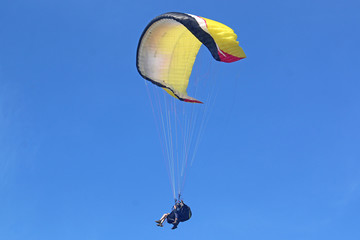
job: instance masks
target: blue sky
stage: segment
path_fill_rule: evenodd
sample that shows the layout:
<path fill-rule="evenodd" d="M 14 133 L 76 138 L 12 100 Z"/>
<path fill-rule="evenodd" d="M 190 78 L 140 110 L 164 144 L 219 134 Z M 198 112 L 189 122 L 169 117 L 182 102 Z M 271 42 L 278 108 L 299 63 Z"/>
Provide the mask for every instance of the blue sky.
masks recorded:
<path fill-rule="evenodd" d="M 37 1 L 1 0 L 0 8 L 0 239 L 12 240 L 131 239 L 263 239 L 341 239 L 360 239 L 360 94 L 359 1 L 217 1 L 68 1 Z M 169 11 L 187 12 L 219 21 L 233 28 L 247 56 L 245 60 L 231 64 L 218 64 L 218 81 L 222 83 L 195 161 L 190 170 L 183 198 L 192 208 L 194 217 L 188 222 L 182 223 L 176 231 L 156 227 L 153 221 L 169 210 L 173 201 L 144 82 L 135 68 L 136 47 L 142 31 L 150 20 L 156 16 Z"/>

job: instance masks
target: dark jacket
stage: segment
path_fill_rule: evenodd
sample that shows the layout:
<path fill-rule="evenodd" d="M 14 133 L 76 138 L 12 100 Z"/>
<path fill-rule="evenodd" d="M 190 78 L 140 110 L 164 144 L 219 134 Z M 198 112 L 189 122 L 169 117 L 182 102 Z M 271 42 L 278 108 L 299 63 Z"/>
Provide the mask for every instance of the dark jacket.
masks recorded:
<path fill-rule="evenodd" d="M 183 203 L 179 204 L 178 204 L 176 209 L 173 209 L 171 213 L 167 216 L 167 222 L 170 223 L 174 223 L 176 217 L 178 220 L 178 222 L 183 222 L 188 220 L 191 218 L 192 214 L 190 207 Z"/>

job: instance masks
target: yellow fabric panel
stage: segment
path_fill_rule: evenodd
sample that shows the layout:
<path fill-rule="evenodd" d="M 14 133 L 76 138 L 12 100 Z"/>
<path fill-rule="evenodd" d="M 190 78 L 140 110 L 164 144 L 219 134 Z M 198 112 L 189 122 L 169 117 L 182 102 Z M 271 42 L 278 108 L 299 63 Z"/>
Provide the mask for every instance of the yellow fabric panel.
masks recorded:
<path fill-rule="evenodd" d="M 159 48 L 162 52 L 162 54 L 169 55 L 170 59 L 168 67 L 163 71 L 161 75 L 161 79 L 175 90 L 181 95 L 187 96 L 186 90 L 192 70 L 195 59 L 201 45 L 201 42 L 188 31 L 184 26 L 180 24 L 168 30 L 162 37 L 159 44 Z"/>
<path fill-rule="evenodd" d="M 220 50 L 239 58 L 245 58 L 246 56 L 243 50 L 239 45 L 239 43 L 237 40 L 237 36 L 231 28 L 223 24 L 213 20 L 205 18 L 203 18 L 206 22 L 208 31 L 220 49 Z"/>
<path fill-rule="evenodd" d="M 175 94 L 182 98 L 189 98 L 186 91 L 194 62 L 200 47 L 202 43 L 181 24 L 179 22 L 169 19 L 164 19 L 156 22 L 150 27 L 149 32 L 144 37 L 142 46 L 140 49 L 140 56 L 141 70 L 145 75 L 154 80 L 161 83 L 175 92 Z M 174 96 L 171 91 L 167 91 L 170 95 Z"/>
<path fill-rule="evenodd" d="M 173 93 L 173 92 L 168 89 L 164 88 L 163 88 L 167 93 L 173 97 L 177 98 Z"/>

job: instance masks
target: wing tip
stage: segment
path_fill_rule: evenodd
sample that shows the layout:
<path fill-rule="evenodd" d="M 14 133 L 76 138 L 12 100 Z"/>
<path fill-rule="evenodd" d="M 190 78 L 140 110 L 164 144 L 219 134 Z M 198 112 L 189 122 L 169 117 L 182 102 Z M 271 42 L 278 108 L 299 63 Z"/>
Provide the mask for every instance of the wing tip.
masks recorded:
<path fill-rule="evenodd" d="M 194 103 L 198 103 L 202 104 L 204 103 L 196 99 L 181 99 L 182 101 L 187 102 Z"/>

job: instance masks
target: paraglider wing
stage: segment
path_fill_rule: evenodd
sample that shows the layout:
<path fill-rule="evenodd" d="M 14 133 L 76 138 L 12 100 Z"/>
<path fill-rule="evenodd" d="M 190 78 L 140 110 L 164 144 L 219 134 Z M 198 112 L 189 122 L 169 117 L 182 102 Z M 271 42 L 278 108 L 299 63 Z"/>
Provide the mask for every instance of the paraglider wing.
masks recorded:
<path fill-rule="evenodd" d="M 150 22 L 145 29 L 140 39 L 137 51 L 137 68 L 142 77 L 161 87 L 171 95 L 185 102 L 201 103 L 200 101 L 189 96 L 186 91 L 194 63 L 201 44 L 203 44 L 208 48 L 214 59 L 224 62 L 233 62 L 246 57 L 243 51 L 236 40 L 237 37 L 233 30 L 225 25 L 215 21 L 189 14 L 172 12 L 164 14 L 157 17 Z"/>

